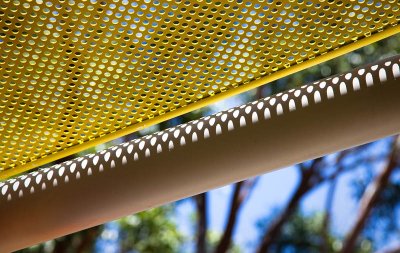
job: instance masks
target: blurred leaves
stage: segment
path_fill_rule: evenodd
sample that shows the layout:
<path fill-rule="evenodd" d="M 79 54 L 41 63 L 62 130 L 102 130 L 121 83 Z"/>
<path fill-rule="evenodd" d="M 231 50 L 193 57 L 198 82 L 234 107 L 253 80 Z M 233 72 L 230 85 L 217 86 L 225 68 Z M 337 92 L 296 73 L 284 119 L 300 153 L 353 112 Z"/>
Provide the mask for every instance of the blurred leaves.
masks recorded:
<path fill-rule="evenodd" d="M 120 225 L 120 242 L 121 252 L 136 252 L 145 253 L 162 252 L 167 253 L 178 252 L 179 248 L 183 241 L 183 237 L 178 230 L 176 224 L 171 217 L 173 209 L 173 205 L 168 205 L 157 208 L 154 208 L 137 214 L 128 216 L 123 218 L 118 221 Z"/>
<path fill-rule="evenodd" d="M 270 252 L 279 253 L 318 253 L 322 252 L 329 253 L 339 252 L 342 245 L 342 238 L 333 234 L 328 234 L 328 247 L 323 247 L 324 240 L 321 231 L 323 225 L 324 213 L 322 212 L 316 212 L 309 214 L 305 214 L 299 211 L 294 214 L 284 225 L 280 235 L 275 239 L 273 244 L 271 245 Z M 366 239 L 362 239 L 359 243 L 353 253 L 367 253 L 372 252 L 372 242 Z M 271 217 L 259 222 L 258 226 L 261 229 L 269 224 L 269 222 L 275 218 Z"/>

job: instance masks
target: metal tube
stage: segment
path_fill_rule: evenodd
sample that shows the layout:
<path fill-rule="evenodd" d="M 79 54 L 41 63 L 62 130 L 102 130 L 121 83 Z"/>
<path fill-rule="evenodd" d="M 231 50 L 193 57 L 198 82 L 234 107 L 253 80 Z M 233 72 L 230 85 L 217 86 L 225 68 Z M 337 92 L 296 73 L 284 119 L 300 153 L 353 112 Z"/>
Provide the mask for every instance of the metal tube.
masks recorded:
<path fill-rule="evenodd" d="M 279 94 L 163 131 L 86 156 L 0 183 L 0 252 L 12 251 L 109 221 L 114 219 L 196 194 L 204 191 L 347 148 L 365 143 L 400 132 L 400 82 L 399 55 L 353 71 Z"/>

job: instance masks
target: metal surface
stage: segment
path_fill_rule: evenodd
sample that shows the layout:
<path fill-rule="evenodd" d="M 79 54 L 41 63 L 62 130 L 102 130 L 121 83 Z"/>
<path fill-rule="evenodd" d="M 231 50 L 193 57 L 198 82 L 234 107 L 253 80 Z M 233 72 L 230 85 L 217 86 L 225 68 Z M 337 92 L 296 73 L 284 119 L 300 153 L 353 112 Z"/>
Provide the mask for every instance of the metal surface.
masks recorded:
<path fill-rule="evenodd" d="M 399 2 L 394 0 L 372 1 L 298 1 L 294 0 L 282 1 L 127 1 L 67 0 L 51 1 L 39 0 L 33 1 L 3 0 L 0 5 L 0 178 L 4 179 L 112 139 L 266 83 L 294 72 L 311 66 L 399 32 L 400 11 Z"/>
<path fill-rule="evenodd" d="M 253 176 L 377 139 L 400 132 L 400 57 L 393 58 L 340 75 L 263 99 L 126 143 L 108 149 L 98 153 L 79 158 L 0 183 L 0 252 L 7 252 L 90 227 L 126 215 L 186 197 Z"/>

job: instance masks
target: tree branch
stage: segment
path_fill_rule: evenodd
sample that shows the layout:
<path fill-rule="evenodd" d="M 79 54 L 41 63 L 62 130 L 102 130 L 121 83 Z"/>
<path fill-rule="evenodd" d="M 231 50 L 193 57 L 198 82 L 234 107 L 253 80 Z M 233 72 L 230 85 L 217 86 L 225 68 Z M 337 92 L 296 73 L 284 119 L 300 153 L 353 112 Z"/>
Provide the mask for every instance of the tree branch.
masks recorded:
<path fill-rule="evenodd" d="M 79 253 L 92 252 L 96 240 L 98 236 L 101 231 L 102 226 L 97 226 L 85 230 L 81 232 L 81 236 L 79 244 L 77 246 L 76 252 Z"/>
<path fill-rule="evenodd" d="M 337 177 L 334 177 L 330 183 L 328 190 L 325 209 L 325 214 L 323 220 L 321 231 L 322 237 L 322 244 L 321 246 L 322 252 L 329 252 L 329 247 L 330 249 L 329 242 L 329 235 L 330 225 L 331 215 L 334 197 L 336 189 L 337 181 Z"/>
<path fill-rule="evenodd" d="M 279 236 L 283 226 L 289 219 L 295 211 L 300 201 L 312 188 L 316 186 L 311 182 L 315 182 L 316 171 L 322 162 L 322 158 L 318 158 L 313 161 L 309 168 L 305 169 L 302 167 L 300 167 L 301 171 L 301 180 L 290 200 L 285 208 L 278 218 L 274 221 L 264 234 L 261 242 L 257 250 L 258 253 L 262 253 L 267 252 L 274 241 Z"/>
<path fill-rule="evenodd" d="M 198 218 L 197 216 L 197 231 L 196 235 L 197 237 L 196 252 L 199 253 L 206 253 L 207 251 L 207 243 L 206 239 L 207 227 L 207 193 L 204 193 L 197 195 L 194 197 L 196 204 Z"/>
<path fill-rule="evenodd" d="M 70 247 L 71 247 L 73 236 L 74 235 L 70 234 L 63 237 L 55 239 L 55 243 L 53 252 L 62 253 L 63 253 L 67 252 Z"/>
<path fill-rule="evenodd" d="M 230 210 L 227 223 L 226 224 L 224 232 L 216 248 L 215 253 L 222 253 L 226 252 L 229 248 L 231 244 L 231 240 L 239 209 L 241 205 L 243 200 L 240 196 L 240 192 L 244 183 L 243 181 L 239 182 L 234 185 L 234 191 L 232 195 Z"/>
<path fill-rule="evenodd" d="M 344 171 L 346 166 L 344 165 L 343 160 L 350 154 L 355 153 L 353 152 L 357 150 L 362 148 L 360 147 L 349 149 L 350 150 L 341 151 L 338 155 L 335 160 L 335 164 L 337 168 L 330 176 L 324 179 L 329 183 L 325 206 L 325 215 L 324 215 L 321 229 L 322 241 L 321 248 L 321 252 L 329 252 L 330 249 L 329 240 L 330 223 L 333 204 L 337 184 L 337 180 L 340 174 Z M 352 167 L 354 166 L 349 166 Z"/>
<path fill-rule="evenodd" d="M 233 235 L 240 209 L 243 203 L 248 197 L 250 193 L 254 186 L 257 179 L 251 179 L 245 181 L 239 182 L 235 184 L 234 189 L 231 200 L 231 204 L 228 219 L 225 228 L 224 232 L 216 248 L 215 253 L 224 253 L 228 251 L 231 245 Z"/>
<path fill-rule="evenodd" d="M 400 138 L 397 137 L 394 142 L 392 150 L 389 156 L 389 160 L 386 166 L 375 178 L 368 186 L 363 195 L 360 201 L 360 206 L 358 214 L 355 222 L 350 230 L 347 235 L 341 253 L 349 253 L 353 252 L 354 247 L 361 232 L 372 209 L 379 199 L 379 196 L 387 184 L 392 173 L 397 166 L 398 153 L 399 151 Z"/>

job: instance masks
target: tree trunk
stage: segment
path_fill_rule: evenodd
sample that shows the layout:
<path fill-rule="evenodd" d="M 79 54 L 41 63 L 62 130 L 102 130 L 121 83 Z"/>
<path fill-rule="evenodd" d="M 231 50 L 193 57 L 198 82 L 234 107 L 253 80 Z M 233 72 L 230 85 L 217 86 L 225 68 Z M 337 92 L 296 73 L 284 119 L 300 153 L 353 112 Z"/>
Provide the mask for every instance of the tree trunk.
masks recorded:
<path fill-rule="evenodd" d="M 203 193 L 194 197 L 195 199 L 197 210 L 198 217 L 197 218 L 197 237 L 196 252 L 199 253 L 206 253 L 207 249 L 206 250 L 207 244 L 206 238 L 207 228 L 207 193 Z"/>
<path fill-rule="evenodd" d="M 323 158 L 318 158 L 313 161 L 309 168 L 305 170 L 301 170 L 302 174 L 301 181 L 286 207 L 280 215 L 271 225 L 264 235 L 260 244 L 257 250 L 257 253 L 263 253 L 267 252 L 272 244 L 280 234 L 283 226 L 290 218 L 295 211 L 301 199 L 316 185 L 311 182 L 315 181 L 316 170 Z"/>

